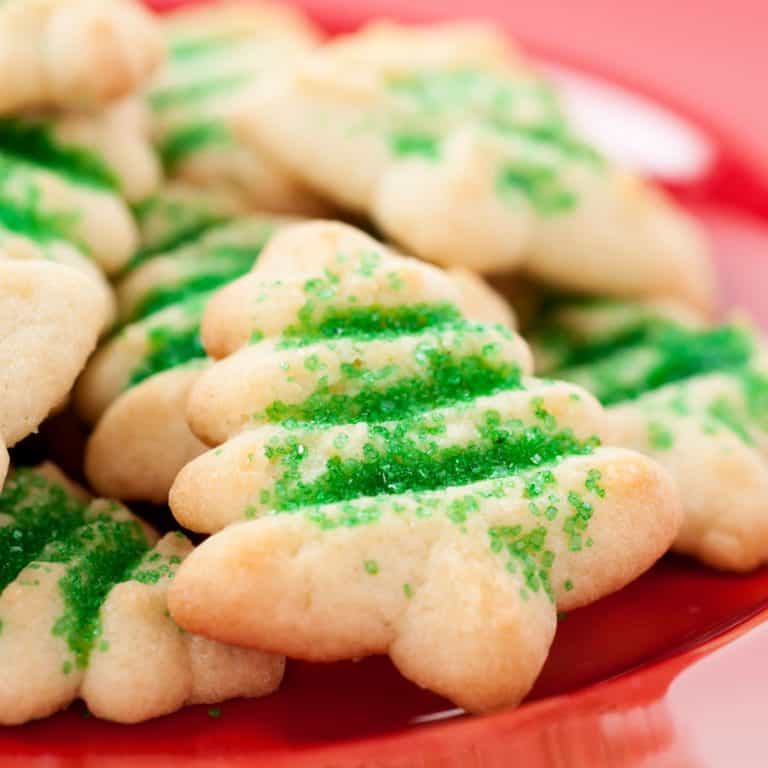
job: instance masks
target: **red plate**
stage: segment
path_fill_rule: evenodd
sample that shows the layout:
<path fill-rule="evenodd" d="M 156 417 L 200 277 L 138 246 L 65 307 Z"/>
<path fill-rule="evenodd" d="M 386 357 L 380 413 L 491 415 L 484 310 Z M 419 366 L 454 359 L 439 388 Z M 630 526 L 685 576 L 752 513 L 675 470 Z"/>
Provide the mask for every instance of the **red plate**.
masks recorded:
<path fill-rule="evenodd" d="M 768 671 L 768 570 L 741 577 L 715 573 L 681 558 L 667 557 L 645 576 L 612 597 L 563 617 L 547 664 L 526 705 L 485 717 L 464 717 L 451 704 L 404 681 L 385 659 L 327 665 L 291 664 L 282 691 L 266 700 L 226 702 L 215 719 L 201 706 L 138 726 L 121 726 L 89 719 L 79 706 L 45 721 L 0 731 L 0 767 L 149 766 L 313 766 L 397 768 L 543 766 L 763 766 L 768 764 L 764 742 Z M 574 80 L 574 47 L 562 43 L 569 56 L 543 56 L 565 80 L 592 124 L 598 115 L 601 139 L 657 176 L 700 216 L 713 238 L 721 274 L 725 306 L 743 305 L 768 327 L 768 307 L 761 299 L 768 282 L 768 177 L 760 175 L 755 146 L 747 150 L 725 138 L 718 121 L 695 119 L 625 82 L 622 89 L 583 67 Z M 347 30 L 376 11 L 409 19 L 437 18 L 468 10 L 466 1 L 414 3 L 410 0 L 325 2 L 303 2 L 329 31 Z M 501 19 L 515 18 L 531 37 L 539 23 L 538 40 L 555 40 L 542 9 L 555 4 L 515 4 L 488 1 Z M 559 38 L 583 38 L 588 22 L 569 19 Z M 592 40 L 581 49 L 594 54 L 601 40 Z M 668 5 L 656 0 L 644 4 L 660 11 Z M 177 0 L 156 0 L 156 7 L 178 5 Z M 722 2 L 723 19 L 730 7 Z M 599 0 L 584 4 L 597 9 Z"/>

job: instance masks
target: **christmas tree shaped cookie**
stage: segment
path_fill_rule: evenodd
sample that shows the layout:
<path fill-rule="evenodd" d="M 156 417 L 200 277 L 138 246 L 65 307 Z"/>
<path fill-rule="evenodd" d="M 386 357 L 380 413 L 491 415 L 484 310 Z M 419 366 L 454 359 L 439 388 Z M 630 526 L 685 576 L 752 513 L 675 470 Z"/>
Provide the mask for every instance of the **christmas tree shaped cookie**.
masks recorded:
<path fill-rule="evenodd" d="M 166 593 L 178 567 L 193 548 L 180 532 L 160 537 L 116 502 L 89 499 L 52 467 L 38 470 L 20 470 L 13 475 L 0 496 L 0 622 L 0 723 L 7 726 L 50 715 L 81 697 L 94 715 L 122 722 L 136 722 L 171 712 L 187 704 L 216 702 L 235 696 L 262 696 L 278 688 L 285 664 L 282 657 L 231 647 L 180 631 L 167 614 Z"/>
<path fill-rule="evenodd" d="M 386 652 L 406 677 L 475 711 L 518 703 L 543 665 L 555 628 L 557 610 L 568 610 L 620 588 L 650 566 L 668 548 L 680 524 L 680 507 L 669 477 L 654 462 L 636 452 L 601 446 L 602 409 L 590 395 L 573 385 L 530 378 L 531 360 L 525 343 L 506 327 L 467 320 L 456 284 L 438 268 L 398 256 L 345 225 L 320 222 L 289 228 L 271 240 L 254 272 L 222 290 L 210 303 L 202 323 L 205 348 L 218 362 L 202 374 L 189 395 L 188 415 L 193 431 L 213 448 L 184 467 L 171 492 L 171 508 L 181 524 L 212 535 L 183 563 L 169 591 L 169 611 L 182 627 L 217 639 L 306 659 L 326 661 Z"/>
<path fill-rule="evenodd" d="M 296 10 L 281 4 L 224 2 L 177 10 L 163 16 L 161 22 L 168 44 L 168 63 L 147 93 L 157 145 L 169 177 L 234 196 L 249 207 L 261 211 L 315 215 L 328 208 L 288 171 L 264 152 L 255 151 L 240 140 L 230 126 L 231 115 L 246 93 L 260 90 L 278 73 L 315 46 L 319 35 Z"/>
<path fill-rule="evenodd" d="M 479 25 L 449 24 L 410 28 L 378 22 L 354 34 L 340 37 L 297 62 L 292 71 L 242 105 L 235 119 L 241 132 L 255 148 L 269 153 L 335 203 L 372 219 L 382 231 L 413 254 L 444 265 L 463 265 L 482 272 L 522 271 L 566 289 L 651 297 L 672 296 L 706 309 L 713 301 L 713 282 L 706 246 L 695 224 L 664 195 L 636 177 L 619 170 L 576 136 L 563 114 L 553 91 L 509 46 L 501 32 Z"/>
<path fill-rule="evenodd" d="M 620 302 L 603 299 L 561 299 L 548 302 L 532 335 L 540 372 L 585 386 L 607 406 L 608 433 L 612 442 L 643 451 L 668 468 L 678 484 L 686 516 L 673 548 L 721 569 L 741 571 L 752 569 L 768 561 L 768 376 L 762 339 L 748 325 L 740 320 L 712 327 L 678 305 Z"/>

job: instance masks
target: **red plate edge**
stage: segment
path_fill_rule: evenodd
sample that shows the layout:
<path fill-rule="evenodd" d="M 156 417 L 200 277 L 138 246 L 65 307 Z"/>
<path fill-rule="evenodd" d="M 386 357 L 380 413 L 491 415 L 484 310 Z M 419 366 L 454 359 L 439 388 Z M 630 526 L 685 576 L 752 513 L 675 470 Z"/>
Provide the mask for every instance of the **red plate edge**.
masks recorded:
<path fill-rule="evenodd" d="M 135 753 L 123 754 L 89 750 L 88 720 L 77 731 L 82 747 L 60 751 L 55 743 L 43 744 L 34 731 L 21 738 L 15 729 L 0 731 L 0 766 L 116 766 L 139 765 L 145 768 L 163 765 L 206 766 L 313 766 L 399 768 L 445 766 L 488 768 L 518 764 L 528 766 L 625 766 L 646 764 L 677 766 L 762 766 L 765 691 L 768 680 L 768 609 L 761 607 L 768 598 L 768 579 L 764 573 L 744 579 L 763 596 L 731 618 L 738 624 L 725 632 L 720 624 L 710 630 L 715 636 L 704 643 L 684 650 L 678 645 L 670 658 L 652 663 L 639 657 L 639 669 L 571 693 L 536 700 L 516 710 L 326 744 L 298 744 L 295 752 L 262 754 L 244 732 L 243 741 L 217 757 L 194 748 L 184 755 L 147 744 Z M 704 215 L 728 261 L 750 257 L 748 272 L 758 269 L 756 246 L 768 244 L 764 222 L 768 217 L 768 182 L 754 173 L 738 142 L 720 131 L 714 121 L 677 108 L 673 99 L 662 97 L 637 83 L 615 79 L 585 62 L 522 43 L 536 55 L 624 86 L 689 118 L 715 141 L 718 151 L 713 171 L 703 183 L 671 190 L 685 202 Z M 359 19 L 363 3 L 343 17 L 327 17 L 317 11 L 318 2 L 313 4 L 315 18 L 332 31 L 351 28 Z M 760 259 L 759 270 L 768 277 L 765 259 Z M 706 704 L 715 691 L 719 704 Z"/>

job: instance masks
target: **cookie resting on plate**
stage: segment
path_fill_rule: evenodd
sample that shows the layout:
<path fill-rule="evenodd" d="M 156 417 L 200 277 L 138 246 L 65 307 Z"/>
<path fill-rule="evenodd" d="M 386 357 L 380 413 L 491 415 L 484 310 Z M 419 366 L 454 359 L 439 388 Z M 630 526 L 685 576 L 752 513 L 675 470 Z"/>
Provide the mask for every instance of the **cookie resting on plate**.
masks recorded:
<path fill-rule="evenodd" d="M 94 109 L 135 92 L 148 80 L 163 60 L 164 51 L 163 40 L 155 20 L 138 1 L 130 0 L 5 0 L 0 6 L 0 114 L 16 113 L 22 110 L 53 107 L 60 109 Z"/>
<path fill-rule="evenodd" d="M 640 453 L 600 445 L 603 415 L 598 401 L 576 386 L 530 378 L 531 360 L 526 344 L 506 326 L 469 321 L 443 284 L 447 278 L 436 268 L 398 258 L 357 231 L 340 224 L 320 222 L 294 226 L 274 237 L 254 271 L 212 299 L 202 322 L 206 350 L 219 361 L 202 373 L 191 392 L 187 410 L 193 431 L 214 448 L 184 467 L 171 490 L 171 511 L 185 527 L 213 534 L 182 565 L 169 591 L 169 611 L 182 627 L 217 639 L 319 662 L 387 653 L 405 676 L 475 712 L 517 703 L 527 693 L 545 661 L 555 629 L 557 612 L 588 603 L 627 584 L 666 551 L 681 523 L 680 505 L 667 472 Z"/>
<path fill-rule="evenodd" d="M 668 469 L 678 485 L 686 517 L 673 548 L 723 570 L 748 571 L 768 562 L 768 374 L 763 340 L 756 331 L 740 319 L 714 327 L 681 306 L 560 297 L 547 301 L 530 336 L 539 373 L 575 382 L 592 392 L 606 407 L 607 433 L 611 442 L 645 452 Z"/>
<path fill-rule="evenodd" d="M 311 215 L 327 212 L 329 208 L 290 172 L 264 152 L 255 151 L 236 137 L 229 124 L 231 115 L 247 92 L 260 90 L 278 73 L 317 44 L 318 34 L 296 9 L 281 5 L 253 2 L 225 2 L 212 5 L 178 10 L 163 16 L 161 22 L 169 47 L 167 65 L 153 82 L 147 94 L 147 102 L 152 112 L 155 138 L 167 172 L 173 178 L 236 197 L 245 205 L 255 210 Z"/>
<path fill-rule="evenodd" d="M 242 103 L 235 119 L 241 135 L 260 151 L 267 151 L 316 190 L 344 208 L 370 217 L 384 234 L 401 244 L 408 252 L 443 265 L 462 265 L 481 272 L 505 273 L 520 270 L 564 289 L 643 297 L 671 296 L 708 310 L 714 299 L 714 284 L 707 246 L 695 222 L 657 189 L 614 166 L 572 131 L 550 86 L 511 49 L 506 38 L 492 27 L 456 23 L 413 28 L 378 22 L 354 34 L 340 37 L 295 63 L 294 68 Z"/>
<path fill-rule="evenodd" d="M 22 262 L 0 258 L 0 487 L 8 467 L 7 446 L 11 446 L 36 429 L 52 410 L 65 400 L 76 378 L 96 344 L 103 322 L 104 305 L 92 279 L 67 266 L 44 262 Z"/>
<path fill-rule="evenodd" d="M 169 713 L 187 704 L 218 702 L 235 696 L 263 696 L 277 689 L 283 676 L 284 658 L 256 651 L 228 646 L 181 631 L 168 616 L 165 594 L 178 566 L 191 552 L 192 544 L 179 532 L 160 537 L 116 501 L 91 500 L 50 465 L 39 470 L 19 470 L 12 475 L 0 497 L 0 596 L 0 724 L 8 725 L 48 716 L 81 697 L 95 716 L 130 724 Z"/>

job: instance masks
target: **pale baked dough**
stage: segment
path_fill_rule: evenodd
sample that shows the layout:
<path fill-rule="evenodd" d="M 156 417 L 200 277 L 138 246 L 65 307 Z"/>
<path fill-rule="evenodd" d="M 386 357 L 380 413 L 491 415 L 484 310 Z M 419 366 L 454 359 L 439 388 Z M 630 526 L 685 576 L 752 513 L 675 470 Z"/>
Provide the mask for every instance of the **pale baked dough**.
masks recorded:
<path fill-rule="evenodd" d="M 8 260 L 0 259 L 0 485 L 7 469 L 6 446 L 11 446 L 36 429 L 54 407 L 66 397 L 74 381 L 94 348 L 103 323 L 104 306 L 92 280 L 70 267 L 51 263 Z"/>
<path fill-rule="evenodd" d="M 225 641 L 320 662 L 387 653 L 406 677 L 474 712 L 519 703 L 541 670 L 555 630 L 557 612 L 589 603 L 635 579 L 666 550 L 681 524 L 680 505 L 667 472 L 646 457 L 625 449 L 597 447 L 605 418 L 599 403 L 577 386 L 529 378 L 532 361 L 525 342 L 505 326 L 473 323 L 459 309 L 463 295 L 453 280 L 436 268 L 394 255 L 351 228 L 325 221 L 298 225 L 275 236 L 251 274 L 222 290 L 209 304 L 203 321 L 206 350 L 220 360 L 200 374 L 188 400 L 189 422 L 197 437 L 216 447 L 185 466 L 169 495 L 172 511 L 182 524 L 211 535 L 181 567 L 169 592 L 169 609 L 181 626 Z"/>
<path fill-rule="evenodd" d="M 163 16 L 162 24 L 169 47 L 168 63 L 146 96 L 152 111 L 157 144 L 169 173 L 173 177 L 212 191 L 234 196 L 251 209 L 310 215 L 325 213 L 330 209 L 272 158 L 245 145 L 234 136 L 229 125 L 230 116 L 247 91 L 260 91 L 274 76 L 317 44 L 318 34 L 306 19 L 295 9 L 282 5 L 254 2 L 225 2 L 214 5 L 178 10 Z"/>
<path fill-rule="evenodd" d="M 12 477 L 0 501 L 3 514 L 0 529 L 30 531 L 35 525 L 34 514 L 44 515 L 49 527 L 35 545 L 27 541 L 18 572 L 0 585 L 0 617 L 3 629 L 0 639 L 0 724 L 11 725 L 48 716 L 81 697 L 94 716 L 131 724 L 166 714 L 189 704 L 216 703 L 229 698 L 263 696 L 276 690 L 283 676 L 284 657 L 224 645 L 180 630 L 168 616 L 166 593 L 176 569 L 194 548 L 181 533 L 171 533 L 162 538 L 116 502 L 72 499 L 72 486 L 53 467 L 39 473 L 28 469 Z M 85 596 L 70 589 L 89 590 L 89 578 L 106 580 L 101 593 Z M 92 616 L 76 601 L 92 599 L 97 612 Z M 116 572 L 96 571 L 112 558 Z M 69 546 L 62 546 L 62 538 L 68 537 Z"/>
<path fill-rule="evenodd" d="M 336 38 L 245 103 L 234 118 L 240 134 L 257 150 L 266 151 L 330 200 L 352 211 L 370 216 L 384 233 L 416 255 L 446 266 L 459 265 L 490 274 L 521 270 L 564 289 L 633 296 L 671 296 L 705 309 L 711 308 L 715 288 L 706 244 L 696 224 L 661 192 L 614 167 L 571 132 L 550 89 L 492 27 L 459 23 L 407 28 L 390 23 L 375 23 L 352 35 Z"/>
<path fill-rule="evenodd" d="M 154 19 L 139 2 L 132 0 L 5 0 L 0 8 L 0 115 L 31 108 L 50 107 L 69 109 L 94 108 L 136 92 L 151 76 L 162 61 L 164 53 L 162 36 Z"/>

